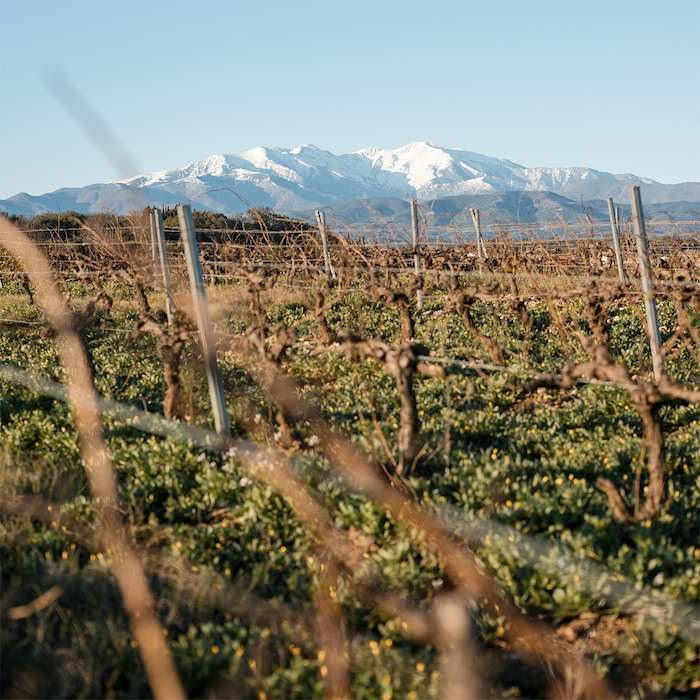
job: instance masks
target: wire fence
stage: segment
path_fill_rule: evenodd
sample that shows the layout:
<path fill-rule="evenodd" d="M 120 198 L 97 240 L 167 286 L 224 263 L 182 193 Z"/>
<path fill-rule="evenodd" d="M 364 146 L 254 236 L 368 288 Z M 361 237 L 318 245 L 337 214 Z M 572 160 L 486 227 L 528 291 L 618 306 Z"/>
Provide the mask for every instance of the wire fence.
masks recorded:
<path fill-rule="evenodd" d="M 408 512 L 410 527 L 419 527 L 444 556 L 448 566 L 462 566 L 454 580 L 472 595 L 482 596 L 484 591 L 506 608 L 491 580 L 479 579 L 465 551 L 454 548 L 455 536 L 513 544 L 521 565 L 547 570 L 561 580 L 575 584 L 597 600 L 649 618 L 674 629 L 674 633 L 694 642 L 700 641 L 697 607 L 632 583 L 541 538 L 530 537 L 510 527 L 437 505 L 433 514 L 400 495 L 393 481 L 381 482 L 367 460 L 353 449 L 336 429 L 313 417 L 330 463 L 348 490 L 362 491 L 400 518 Z M 251 259 L 226 258 L 227 251 L 213 241 L 203 245 L 199 261 L 204 269 L 204 278 L 210 282 L 235 280 L 249 283 L 242 298 L 249 297 L 252 315 L 258 314 L 257 326 L 251 325 L 245 334 L 217 332 L 218 340 L 249 343 L 248 351 L 255 346 L 266 369 L 266 379 L 258 382 L 279 409 L 276 419 L 283 430 L 289 398 L 280 395 L 280 367 L 271 348 L 280 340 L 259 297 L 277 285 L 309 292 L 327 285 L 326 293 L 344 295 L 350 290 L 361 294 L 380 279 L 387 284 L 385 297 L 399 292 L 409 295 L 392 276 L 415 277 L 414 258 L 418 247 L 366 246 L 345 247 L 337 243 L 331 265 L 337 279 L 329 281 L 327 263 L 319 255 L 317 239 L 309 237 L 316 247 L 310 250 L 298 245 L 276 247 L 267 240 L 264 248 L 243 245 L 227 250 Z M 554 259 L 529 261 L 532 269 L 504 269 L 483 259 L 465 258 L 472 249 L 452 245 L 455 258 L 439 265 L 426 254 L 427 263 L 421 274 L 431 295 L 425 295 L 445 312 L 447 291 L 440 283 L 467 281 L 470 289 L 484 289 L 484 300 L 497 313 L 510 303 L 529 300 L 562 298 L 562 290 L 545 287 L 553 278 L 566 285 L 617 281 L 613 267 L 593 273 L 583 265 Z M 315 529 L 321 520 L 312 518 L 315 493 L 292 488 L 296 482 L 286 478 L 280 464 L 293 470 L 296 465 L 279 449 L 178 422 L 99 396 L 96 401 L 102 413 L 133 428 L 235 457 L 246 463 L 253 477 L 279 478 L 275 484 L 307 527 Z M 102 242 L 90 241 L 85 259 L 60 258 L 53 261 L 55 270 L 33 269 L 31 279 L 35 286 L 49 288 L 48 278 L 58 270 L 64 280 L 92 280 L 101 283 L 112 277 L 127 284 L 161 287 L 149 240 L 128 243 L 125 250 L 135 253 L 103 260 L 104 251 L 115 253 Z M 363 341 L 352 340 L 355 356 L 383 361 L 396 382 L 403 410 L 411 389 L 400 383 L 413 369 L 406 364 L 414 360 L 422 365 L 451 366 L 456 370 L 517 375 L 539 379 L 546 375 L 521 364 L 518 356 L 511 362 L 483 362 L 449 354 L 462 354 L 458 348 L 445 348 L 439 353 L 428 354 L 409 337 L 402 345 L 384 347 L 377 354 L 364 356 L 356 349 Z M 0 378 L 59 400 L 67 400 L 66 388 L 13 366 L 0 365 Z M 183 291 L 196 284 L 190 259 L 185 264 L 179 243 L 169 242 L 168 263 Z M 129 328 L 98 327 L 108 332 L 132 334 L 145 319 L 155 336 L 173 344 L 175 331 L 141 310 L 139 321 Z M 284 341 L 282 351 L 297 349 L 318 353 L 347 351 L 341 342 L 319 342 L 303 339 Z M 609 380 L 585 376 L 575 377 L 575 382 L 644 393 L 643 380 L 616 381 L 611 373 Z M 539 642 L 538 633 L 533 634 L 512 607 L 509 615 L 532 645 Z M 672 290 L 685 291 L 697 289 L 699 280 L 662 280 Z M 332 527 L 320 533 L 321 544 L 331 553 L 337 534 Z M 620 292 L 620 299 L 639 301 L 641 292 L 636 279 L 632 288 Z M 321 318 L 323 300 L 307 308 L 303 319 Z M 28 282 L 23 270 L 4 270 L 1 278 Z M 39 327 L 44 321 L 7 318 L 2 323 Z M 528 281 L 532 287 L 521 291 L 504 284 L 513 280 Z M 295 405 L 298 415 L 313 416 L 310 406 Z M 402 414 L 398 443 L 402 452 L 400 433 L 411 421 Z M 272 250 L 277 256 L 270 260 L 255 258 Z M 388 253 L 383 263 L 367 252 Z M 496 341 L 486 337 L 474 326 L 474 332 L 481 341 Z M 495 240 L 493 250 L 513 251 L 509 242 L 499 249 Z M 393 366 L 385 362 L 388 353 L 399 358 Z M 300 500 L 310 505 L 307 511 L 299 507 Z M 53 254 L 60 243 L 43 251 Z M 181 337 L 195 338 L 193 330 Z M 394 478 L 402 477 L 398 464 Z M 32 293 L 26 285 L 19 292 Z M 264 273 L 253 279 L 253 272 Z M 200 322 L 199 334 L 205 335 Z"/>
<path fill-rule="evenodd" d="M 481 211 L 481 233 L 489 241 L 507 234 L 515 245 L 528 246 L 542 244 L 556 245 L 559 240 L 567 239 L 611 240 L 610 220 L 597 220 L 585 212 L 578 219 L 564 220 L 554 211 L 550 221 L 519 221 L 487 211 Z M 468 212 L 462 212 L 456 216 L 440 215 L 423 206 L 417 206 L 420 215 L 419 230 L 422 247 L 451 246 L 476 242 L 476 233 Z M 332 218 L 332 230 L 338 237 L 351 241 L 362 239 L 366 245 L 406 244 L 412 239 L 410 221 L 397 221 L 388 216 L 364 223 L 349 223 L 340 218 Z M 312 236 L 317 227 L 306 221 L 298 221 L 291 225 L 289 219 L 281 219 L 271 228 L 257 226 L 245 227 L 210 227 L 198 230 L 199 235 L 251 239 L 269 237 L 280 239 L 287 237 Z M 700 232 L 700 204 L 697 210 L 675 211 L 657 211 L 647 214 L 646 223 L 651 237 L 680 236 L 697 236 Z M 80 245 L 69 239 L 84 234 L 86 226 L 63 225 L 54 227 L 39 227 L 19 228 L 22 232 L 34 238 L 51 237 L 67 245 Z M 110 233 L 131 236 L 137 235 L 141 229 L 140 224 L 126 224 L 116 220 L 104 229 Z M 163 230 L 169 241 L 180 237 L 179 227 L 165 226 Z M 619 222 L 624 235 L 632 229 L 632 215 Z M 437 226 L 433 221 L 434 218 L 452 220 Z M 37 240 L 39 247 L 49 246 L 54 243 Z M 210 245 L 208 241 L 202 240 L 199 245 Z M 278 245 L 290 245 L 281 240 Z"/>

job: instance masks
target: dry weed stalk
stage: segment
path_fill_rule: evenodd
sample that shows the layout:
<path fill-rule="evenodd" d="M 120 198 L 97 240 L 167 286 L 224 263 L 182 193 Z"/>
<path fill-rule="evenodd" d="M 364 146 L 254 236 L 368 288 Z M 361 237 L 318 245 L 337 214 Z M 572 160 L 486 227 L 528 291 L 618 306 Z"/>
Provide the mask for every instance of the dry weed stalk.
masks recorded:
<path fill-rule="evenodd" d="M 361 455 L 350 441 L 322 421 L 316 409 L 300 401 L 293 380 L 287 376 L 274 383 L 278 393 L 271 397 L 287 410 L 315 423 L 321 449 L 334 469 L 354 488 L 385 507 L 407 527 L 418 531 L 428 547 L 439 556 L 446 574 L 453 585 L 482 604 L 490 613 L 507 616 L 509 623 L 505 636 L 522 656 L 533 661 L 541 656 L 545 657 L 562 676 L 573 669 L 583 688 L 591 697 L 612 698 L 613 694 L 606 683 L 587 664 L 563 651 L 556 637 L 546 625 L 527 619 L 499 593 L 490 577 L 481 572 L 464 547 L 434 519 L 388 481 L 379 476 L 375 468 Z M 353 560 L 351 554 L 355 547 L 349 537 L 338 532 L 333 526 L 324 508 L 309 494 L 283 461 L 270 459 L 267 463 L 267 481 L 283 494 L 304 524 L 311 529 L 342 566 Z"/>
<path fill-rule="evenodd" d="M 442 696 L 446 698 L 459 698 L 465 700 L 478 700 L 487 696 L 486 689 L 483 684 L 482 675 L 478 668 L 478 660 L 476 646 L 474 642 L 472 622 L 463 593 L 458 591 L 449 591 L 436 598 L 434 617 L 437 630 L 437 641 L 443 657 L 443 683 Z"/>
<path fill-rule="evenodd" d="M 607 685 L 583 660 L 575 659 L 562 650 L 555 636 L 546 625 L 529 620 L 499 594 L 490 578 L 481 572 L 467 552 L 443 529 L 441 525 L 390 484 L 382 480 L 348 440 L 329 430 L 321 430 L 320 434 L 324 451 L 333 465 L 352 486 L 388 508 L 390 512 L 408 527 L 417 529 L 425 539 L 427 546 L 437 553 L 443 565 L 446 575 L 455 586 L 478 601 L 491 613 L 507 616 L 509 625 L 505 632 L 506 638 L 522 656 L 533 661 L 540 656 L 547 658 L 562 675 L 570 668 L 574 669 L 587 693 L 592 697 L 611 698 L 613 694 Z"/>
<path fill-rule="evenodd" d="M 340 568 L 336 559 L 322 544 L 318 552 L 319 568 L 314 594 L 315 602 L 315 625 L 321 650 L 317 656 L 322 664 L 321 673 L 326 679 L 326 697 L 330 700 L 347 700 L 353 697 L 351 689 L 348 646 L 344 630 L 344 623 L 341 604 L 338 599 L 338 585 L 340 578 Z"/>
<path fill-rule="evenodd" d="M 80 439 L 80 446 L 92 494 L 95 500 L 103 527 L 102 542 L 104 549 L 112 552 L 114 559 L 114 571 L 151 688 L 156 698 L 184 698 L 185 694 L 159 622 L 154 613 L 153 600 L 141 563 L 134 550 L 120 512 L 118 487 L 103 435 L 101 419 L 88 358 L 83 341 L 75 327 L 73 314 L 60 293 L 54 277 L 42 254 L 26 235 L 4 218 L 0 216 L 0 231 L 3 236 L 3 246 L 23 263 L 37 291 L 37 295 L 47 320 L 60 336 L 59 355 L 67 377 L 67 391 Z"/>

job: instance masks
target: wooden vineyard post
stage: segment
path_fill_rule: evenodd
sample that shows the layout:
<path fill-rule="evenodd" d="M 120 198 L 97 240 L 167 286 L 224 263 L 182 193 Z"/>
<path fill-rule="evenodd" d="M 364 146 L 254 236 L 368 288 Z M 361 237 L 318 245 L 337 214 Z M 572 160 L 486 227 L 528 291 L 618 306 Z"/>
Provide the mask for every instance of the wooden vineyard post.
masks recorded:
<path fill-rule="evenodd" d="M 412 199 L 411 204 L 412 239 L 414 254 L 414 264 L 415 274 L 420 277 L 421 274 L 421 259 L 419 246 L 418 217 L 417 204 L 416 200 Z M 424 307 L 423 291 L 422 288 L 417 290 L 416 296 L 417 302 L 417 308 L 422 311 Z"/>
<path fill-rule="evenodd" d="M 156 208 L 150 208 L 149 211 L 151 238 L 151 252 L 154 269 L 154 277 L 156 280 L 160 277 L 158 245 L 157 241 L 156 218 Z"/>
<path fill-rule="evenodd" d="M 475 227 L 477 240 L 477 252 L 480 263 L 479 266 L 480 273 L 483 274 L 484 270 L 482 261 L 487 258 L 486 250 L 481 232 L 480 221 L 480 213 L 478 209 L 470 208 L 470 212 Z"/>
<path fill-rule="evenodd" d="M 325 213 L 322 211 L 317 211 L 315 212 L 321 238 L 323 250 L 325 271 L 328 278 L 331 278 L 333 275 L 330 258 L 326 225 L 325 218 Z"/>
<path fill-rule="evenodd" d="M 632 186 L 630 190 L 632 209 L 640 270 L 642 288 L 651 347 L 654 375 L 657 382 L 664 377 L 664 364 L 660 336 L 656 303 L 653 290 L 653 284 L 648 244 L 639 186 Z"/>
<path fill-rule="evenodd" d="M 215 344 L 212 324 L 207 303 L 195 229 L 189 205 L 178 205 L 178 217 L 185 250 L 187 266 L 197 322 L 202 343 L 204 360 L 209 386 L 209 391 L 214 415 L 216 432 L 222 434 L 231 435 L 223 386 L 216 358 Z"/>
<path fill-rule="evenodd" d="M 155 230 L 159 256 L 160 267 L 165 295 L 166 311 L 169 325 L 172 325 L 175 307 L 172 290 L 166 244 L 163 225 L 162 213 L 160 209 L 153 209 L 153 221 Z"/>
<path fill-rule="evenodd" d="M 619 208 L 615 210 L 612 198 L 608 198 L 608 206 L 614 246 L 620 282 L 623 286 L 627 286 L 627 282 L 624 270 L 620 241 L 619 212 Z"/>

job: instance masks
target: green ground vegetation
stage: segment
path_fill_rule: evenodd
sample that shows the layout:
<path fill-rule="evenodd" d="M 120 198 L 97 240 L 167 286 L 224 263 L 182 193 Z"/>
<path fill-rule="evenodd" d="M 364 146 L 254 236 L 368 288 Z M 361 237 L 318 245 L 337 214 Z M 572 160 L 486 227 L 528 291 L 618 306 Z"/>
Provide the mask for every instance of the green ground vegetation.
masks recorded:
<path fill-rule="evenodd" d="M 478 517 L 505 527 L 505 537 L 482 532 L 464 543 L 520 611 L 555 627 L 563 645 L 584 656 L 625 697 L 695 697 L 700 685 L 698 641 L 677 623 L 605 598 L 572 565 L 558 571 L 522 560 L 518 548 L 531 537 L 546 548 L 562 548 L 573 562 L 593 562 L 627 589 L 697 606 L 699 592 L 700 406 L 679 404 L 661 408 L 670 496 L 657 518 L 619 523 L 595 481 L 604 474 L 632 494 L 642 447 L 642 424 L 626 392 L 616 387 L 580 384 L 565 391 L 542 389 L 521 398 L 519 389 L 533 372 L 559 371 L 566 357 L 547 301 L 530 304 L 534 332 L 528 333 L 517 314 L 499 319 L 478 304 L 472 308 L 478 324 L 509 352 L 511 372 L 479 372 L 451 365 L 445 380 L 415 375 L 416 398 L 426 459 L 408 480 L 423 508 L 469 522 Z M 251 476 L 238 459 L 139 432 L 106 416 L 105 433 L 118 478 L 124 516 L 141 553 L 157 602 L 157 610 L 188 693 L 194 697 L 306 698 L 323 696 L 327 669 L 314 629 L 314 591 L 323 579 L 317 543 L 276 490 Z M 0 384 L 0 488 L 5 499 L 36 497 L 54 505 L 56 520 L 40 521 L 25 509 L 3 508 L 0 533 L 2 601 L 0 694 L 4 697 L 148 697 L 150 691 L 110 567 L 111 553 L 102 551 L 89 534 L 95 517 L 71 415 L 64 403 L 3 380 Z M 364 544 L 364 556 L 344 573 L 331 595 L 341 603 L 354 696 L 369 699 L 439 697 L 442 665 L 440 650 L 406 640 L 399 620 L 357 597 L 352 585 L 370 572 L 380 587 L 427 609 L 449 584 L 441 561 L 415 530 L 343 482 L 314 445 L 314 423 L 299 422 L 301 445 L 290 458 L 311 494 L 325 505 L 334 523 Z M 344 354 L 296 345 L 288 350 L 281 366 L 297 380 L 301 397 L 319 408 L 325 420 L 378 462 L 390 465 L 396 451 L 401 409 L 393 379 L 376 361 L 350 362 Z M 152 336 L 130 339 L 128 333 L 138 318 L 127 285 L 114 287 L 115 307 L 84 333 L 100 394 L 151 412 L 162 412 L 164 373 Z M 478 638 L 479 667 L 492 697 L 543 697 L 550 687 L 547 665 L 530 666 L 503 637 L 509 621 L 474 604 L 471 611 Z M 62 382 L 56 339 L 49 336 L 21 286 L 11 282 L 0 293 L 0 362 Z M 233 432 L 264 445 L 276 445 L 275 404 L 256 380 L 255 361 L 236 351 L 219 354 Z M 441 357 L 488 359 L 483 348 L 434 289 L 416 320 L 416 339 Z M 399 312 L 354 293 L 331 297 L 327 315 L 329 327 L 397 343 L 401 327 Z M 638 307 L 622 302 L 608 326 L 611 348 L 633 373 L 649 368 Z M 292 293 L 281 287 L 266 294 L 269 323 L 294 325 L 299 338 L 314 338 L 313 296 L 303 290 Z M 195 423 L 211 427 L 207 389 L 196 343 L 187 342 L 181 373 Z M 239 286 L 219 285 L 209 290 L 218 331 L 238 335 L 252 322 L 244 305 L 225 303 L 244 294 Z M 55 586 L 63 592 L 53 604 L 25 618 L 12 620 L 7 613 Z M 699 372 L 694 356 L 684 350 L 670 367 L 677 378 L 688 382 Z M 580 312 L 575 301 L 557 302 L 560 315 L 574 320 Z M 674 306 L 661 304 L 663 325 L 674 329 Z"/>

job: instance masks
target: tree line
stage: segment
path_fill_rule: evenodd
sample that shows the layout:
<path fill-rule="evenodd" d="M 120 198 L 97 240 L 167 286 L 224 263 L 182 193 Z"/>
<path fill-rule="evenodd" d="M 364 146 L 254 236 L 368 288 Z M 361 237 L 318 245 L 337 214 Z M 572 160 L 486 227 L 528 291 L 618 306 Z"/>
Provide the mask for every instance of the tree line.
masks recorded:
<path fill-rule="evenodd" d="M 148 208 L 141 212 L 130 215 L 119 215 L 104 213 L 87 214 L 74 211 L 60 212 L 44 212 L 30 217 L 20 214 L 0 214 L 19 228 L 30 233 L 37 239 L 59 237 L 65 240 L 80 238 L 81 231 L 87 228 L 97 231 L 116 228 L 123 229 L 142 224 L 148 218 Z M 196 229 L 223 231 L 276 232 L 294 230 L 308 230 L 315 228 L 305 222 L 282 215 L 267 207 L 251 207 L 246 212 L 229 216 L 222 213 L 205 210 L 192 210 Z M 176 207 L 160 207 L 165 228 L 179 228 Z"/>

